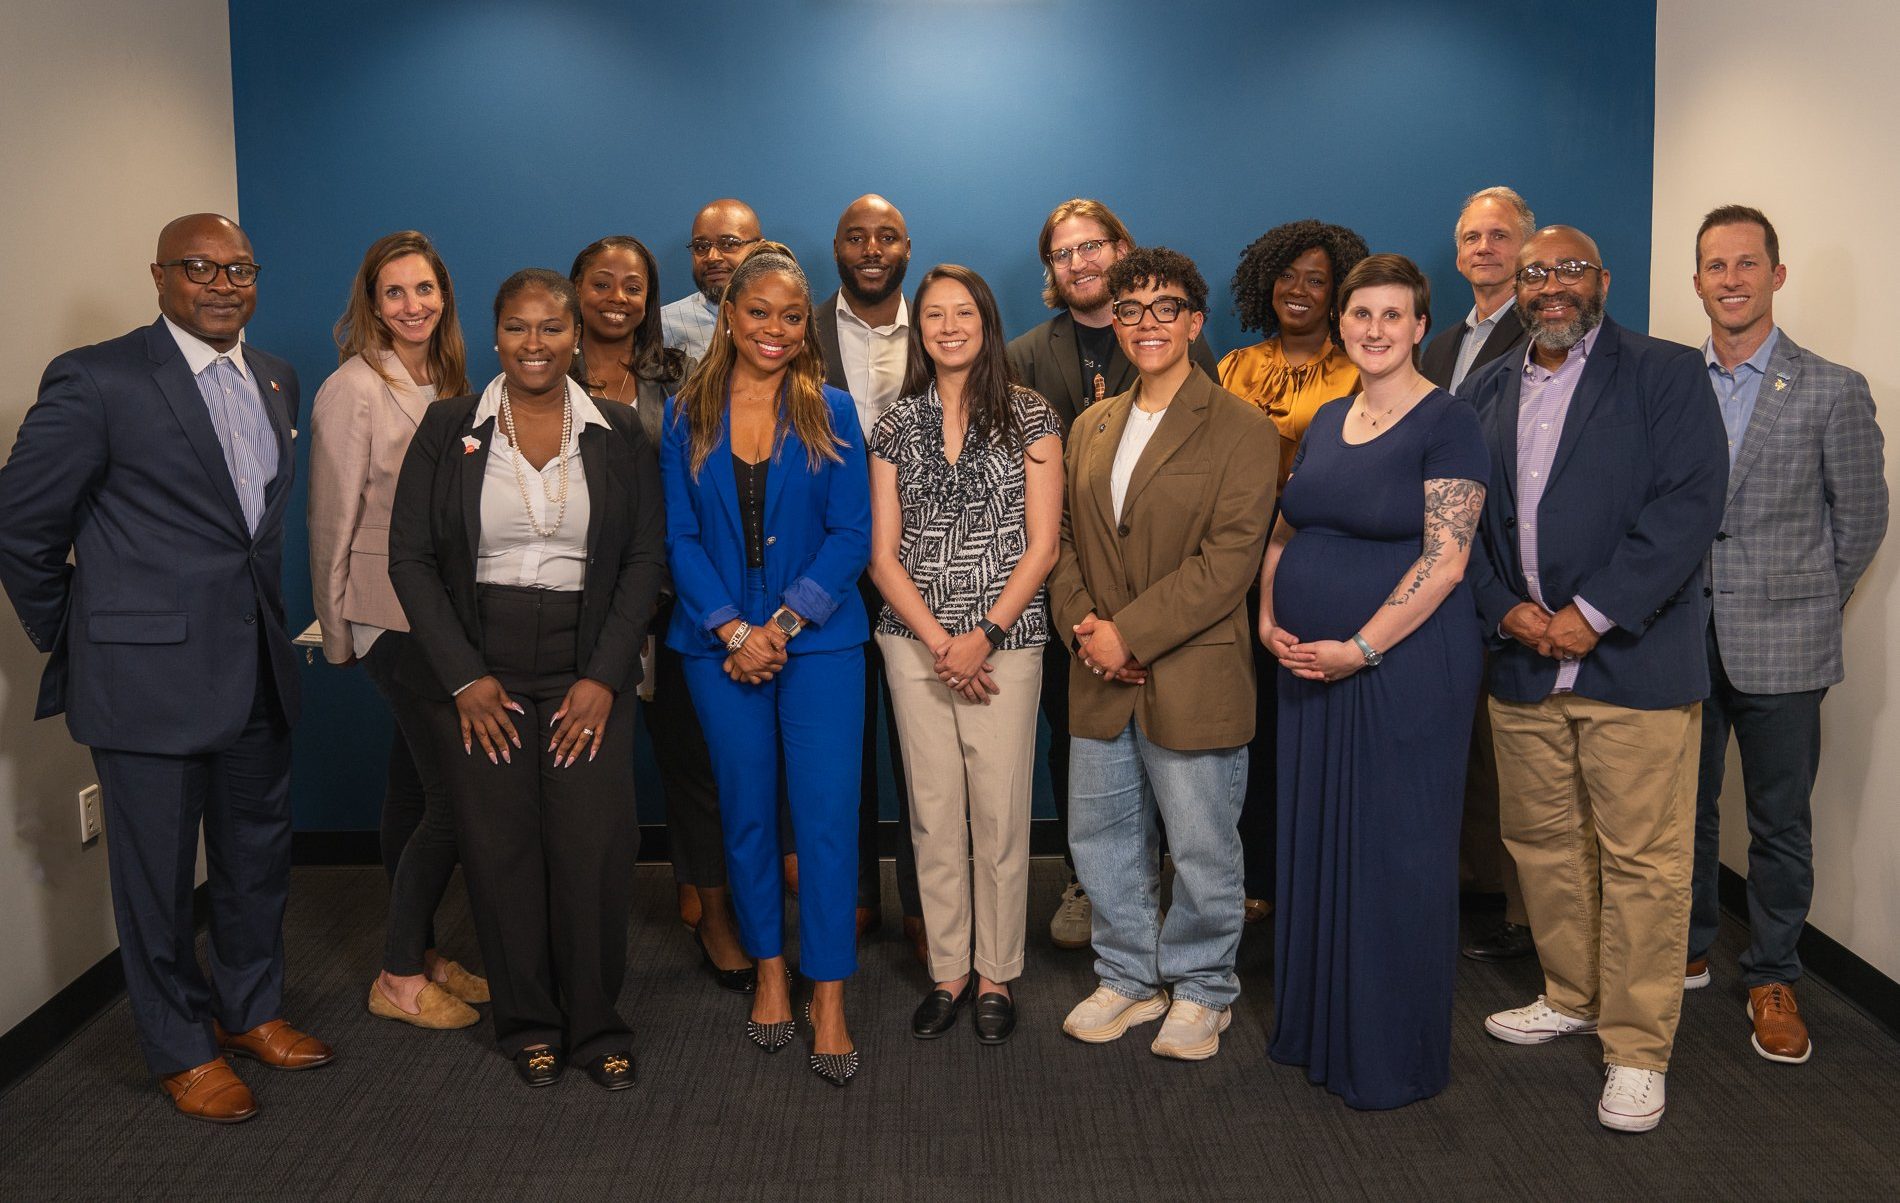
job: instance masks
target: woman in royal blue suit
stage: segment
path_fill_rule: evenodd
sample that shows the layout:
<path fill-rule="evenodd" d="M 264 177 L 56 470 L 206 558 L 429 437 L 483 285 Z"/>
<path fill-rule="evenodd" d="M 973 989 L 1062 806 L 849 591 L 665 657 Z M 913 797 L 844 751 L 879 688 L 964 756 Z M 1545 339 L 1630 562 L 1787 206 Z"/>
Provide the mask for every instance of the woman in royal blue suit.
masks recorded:
<path fill-rule="evenodd" d="M 678 599 L 666 641 L 683 656 L 687 680 L 715 764 L 730 882 L 743 945 L 759 964 L 748 1035 L 769 1052 L 785 1046 L 796 1032 L 785 964 L 777 809 L 782 768 L 800 866 L 800 944 L 803 973 L 815 983 L 809 1015 L 813 1072 L 842 1087 L 854 1076 L 859 1060 L 845 1023 L 842 982 L 856 970 L 855 936 L 857 816 L 867 618 L 855 586 L 868 561 L 871 517 L 863 440 L 850 396 L 823 385 L 822 353 L 807 336 L 812 309 L 808 282 L 788 249 L 770 242 L 757 245 L 728 281 L 708 355 L 668 405 L 661 449 L 669 558 Z"/>

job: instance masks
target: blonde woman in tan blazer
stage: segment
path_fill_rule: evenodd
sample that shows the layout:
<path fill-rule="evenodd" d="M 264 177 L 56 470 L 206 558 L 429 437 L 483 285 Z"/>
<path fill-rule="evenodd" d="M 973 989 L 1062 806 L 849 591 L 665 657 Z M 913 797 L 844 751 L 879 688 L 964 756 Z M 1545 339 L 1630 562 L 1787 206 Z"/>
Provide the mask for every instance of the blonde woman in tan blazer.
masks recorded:
<path fill-rule="evenodd" d="M 1065 458 L 1068 498 L 1058 563 L 1048 586 L 1056 636 L 1071 646 L 1069 841 L 1078 878 L 1092 901 L 1098 989 L 1069 1013 L 1063 1030 L 1086 1043 L 1110 1042 L 1137 1024 L 1168 1016 L 1150 1050 L 1159 1055 L 1192 1061 L 1214 1056 L 1239 988 L 1233 968 L 1243 923 L 1241 845 L 1237 832 L 1256 717 L 1248 590 L 1262 561 L 1274 491 L 1275 428 L 1260 411 L 1194 370 L 1188 353 L 1204 322 L 1207 287 L 1190 259 L 1164 248 L 1140 248 L 1114 263 L 1106 273 L 1116 336 L 1139 376 L 1134 389 L 1096 404 L 1075 419 Z M 1172 907 L 1160 917 L 1158 820 L 1165 826 L 1176 870 Z"/>
<path fill-rule="evenodd" d="M 341 666 L 361 662 L 397 717 L 382 818 L 382 856 L 393 887 L 382 970 L 368 994 L 371 1013 L 428 1028 L 468 1027 L 480 1018 L 468 1003 L 488 1001 L 487 982 L 436 952 L 431 921 L 456 865 L 455 832 L 440 767 L 422 728 L 423 702 L 401 678 L 415 671 L 408 622 L 388 579 L 388 530 L 397 477 L 413 434 L 432 400 L 468 393 L 464 350 L 450 277 L 433 245 L 418 231 L 399 231 L 372 243 L 356 276 L 349 303 L 335 329 L 340 365 L 319 390 L 313 403 L 308 517 L 313 598 L 328 661 Z"/>

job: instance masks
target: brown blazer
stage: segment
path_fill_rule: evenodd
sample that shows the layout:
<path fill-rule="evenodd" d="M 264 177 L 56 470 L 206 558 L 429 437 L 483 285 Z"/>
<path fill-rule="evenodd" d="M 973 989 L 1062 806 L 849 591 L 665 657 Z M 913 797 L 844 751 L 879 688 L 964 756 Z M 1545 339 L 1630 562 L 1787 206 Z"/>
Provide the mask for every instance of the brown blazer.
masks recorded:
<path fill-rule="evenodd" d="M 359 354 L 343 364 L 318 389 L 312 408 L 308 518 L 310 564 L 314 609 L 323 633 L 325 659 L 342 664 L 353 656 L 350 622 L 406 632 L 410 626 L 388 578 L 388 529 L 397 480 L 407 448 L 428 406 L 393 353 L 383 352 L 380 362 L 394 383 L 386 380 Z"/>
<path fill-rule="evenodd" d="M 1147 684 L 1136 688 L 1097 677 L 1075 657 L 1070 671 L 1070 732 L 1087 739 L 1114 740 L 1133 717 L 1149 741 L 1181 751 L 1238 747 L 1252 740 L 1255 722 L 1255 682 L 1251 645 L 1254 625 L 1245 600 L 1261 566 L 1274 499 L 1278 433 L 1264 413 L 1197 371 L 1188 375 L 1133 471 L 1119 523 L 1114 516 L 1110 483 L 1113 461 L 1140 385 L 1096 404 L 1077 417 L 1065 453 L 1067 495 L 1059 559 L 1048 584 L 1056 637 L 1072 645 L 1072 628 L 1090 612 L 1115 621 L 1134 656 L 1148 668 Z"/>

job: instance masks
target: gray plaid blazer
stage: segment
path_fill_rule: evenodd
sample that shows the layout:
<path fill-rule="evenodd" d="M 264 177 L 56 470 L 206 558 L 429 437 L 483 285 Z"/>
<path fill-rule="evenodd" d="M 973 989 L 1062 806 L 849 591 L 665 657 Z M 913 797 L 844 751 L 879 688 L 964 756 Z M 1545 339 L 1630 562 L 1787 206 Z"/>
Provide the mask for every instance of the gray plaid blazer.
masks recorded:
<path fill-rule="evenodd" d="M 1729 480 L 1724 522 L 1707 558 L 1714 620 L 1723 667 L 1735 688 L 1748 693 L 1790 693 L 1828 687 L 1843 679 L 1842 610 L 1884 536 L 1888 519 L 1888 489 L 1884 478 L 1883 443 L 1867 381 L 1861 374 L 1802 349 L 1783 331 L 1769 365 Z"/>

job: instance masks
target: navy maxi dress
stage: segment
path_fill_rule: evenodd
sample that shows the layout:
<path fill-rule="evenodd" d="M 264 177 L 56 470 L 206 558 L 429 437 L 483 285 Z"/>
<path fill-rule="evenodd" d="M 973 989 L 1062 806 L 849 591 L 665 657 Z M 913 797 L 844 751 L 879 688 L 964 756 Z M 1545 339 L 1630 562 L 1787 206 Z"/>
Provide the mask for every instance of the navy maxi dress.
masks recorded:
<path fill-rule="evenodd" d="M 1458 929 L 1457 858 L 1467 752 L 1481 671 L 1482 640 L 1473 598 L 1462 582 L 1419 629 L 1387 651 L 1383 663 L 1331 684 L 1305 680 L 1278 668 L 1279 805 L 1273 1060 L 1305 1066 L 1309 1077 L 1357 1108 L 1394 1108 L 1439 1092 L 1448 1082 L 1451 1011 Z M 1387 431 L 1364 445 L 1348 445 L 1341 436 L 1351 399 L 1333 401 L 1317 411 L 1283 497 L 1283 513 L 1296 532 L 1282 554 L 1273 585 L 1275 621 L 1302 641 L 1351 640 L 1398 586 L 1421 551 L 1425 479 L 1487 480 L 1489 458 L 1473 408 L 1442 390 L 1434 390 Z"/>

